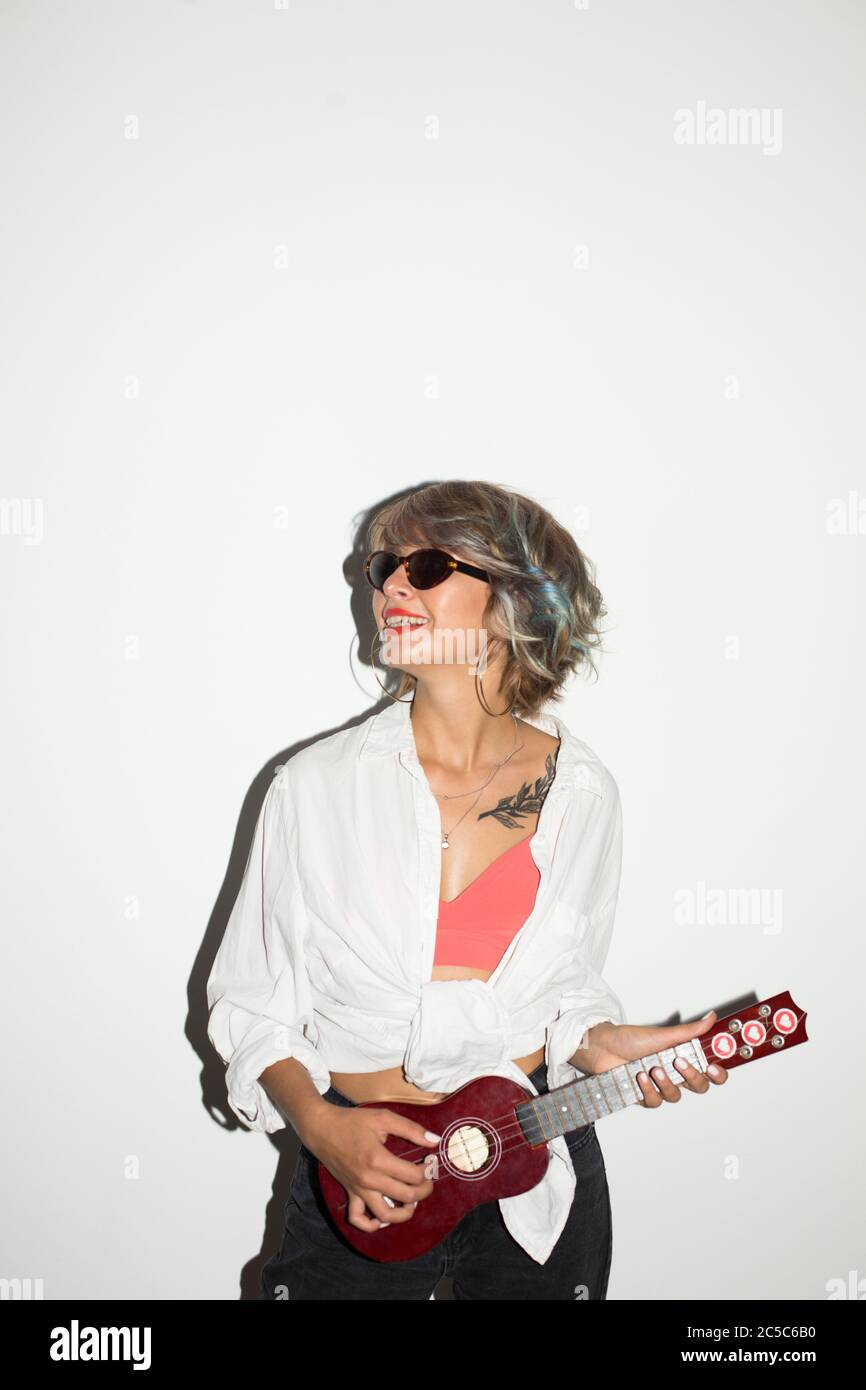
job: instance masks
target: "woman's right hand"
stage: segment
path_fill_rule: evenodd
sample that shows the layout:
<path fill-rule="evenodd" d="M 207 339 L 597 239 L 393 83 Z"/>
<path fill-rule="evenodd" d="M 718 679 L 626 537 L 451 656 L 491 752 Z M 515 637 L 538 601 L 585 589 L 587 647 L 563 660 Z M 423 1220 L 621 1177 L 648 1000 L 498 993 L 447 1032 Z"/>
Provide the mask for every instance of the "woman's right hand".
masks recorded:
<path fill-rule="evenodd" d="M 375 1231 L 386 1225 L 407 1221 L 413 1216 L 417 1203 L 433 1192 L 433 1180 L 425 1175 L 430 1168 L 425 1157 L 417 1151 L 412 1159 L 401 1159 L 387 1148 L 385 1142 L 389 1134 L 400 1135 L 411 1149 L 434 1152 L 441 1136 L 433 1135 L 422 1125 L 386 1108 L 372 1107 L 343 1108 L 327 1104 L 326 1110 L 307 1126 L 304 1143 L 348 1193 L 348 1223 L 363 1231 Z M 396 1205 L 392 1207 L 384 1200 L 387 1195 Z"/>

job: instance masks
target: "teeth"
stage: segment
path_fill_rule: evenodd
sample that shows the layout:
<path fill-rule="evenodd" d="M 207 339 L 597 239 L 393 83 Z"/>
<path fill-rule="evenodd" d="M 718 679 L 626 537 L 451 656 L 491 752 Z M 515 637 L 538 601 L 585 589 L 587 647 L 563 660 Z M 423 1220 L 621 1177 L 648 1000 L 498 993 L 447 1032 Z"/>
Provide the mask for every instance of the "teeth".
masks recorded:
<path fill-rule="evenodd" d="M 386 627 L 392 627 L 404 625 L 416 626 L 424 624 L 427 620 L 423 618 L 417 617 L 410 618 L 406 616 L 397 616 L 395 617 L 389 617 L 386 621 Z"/>

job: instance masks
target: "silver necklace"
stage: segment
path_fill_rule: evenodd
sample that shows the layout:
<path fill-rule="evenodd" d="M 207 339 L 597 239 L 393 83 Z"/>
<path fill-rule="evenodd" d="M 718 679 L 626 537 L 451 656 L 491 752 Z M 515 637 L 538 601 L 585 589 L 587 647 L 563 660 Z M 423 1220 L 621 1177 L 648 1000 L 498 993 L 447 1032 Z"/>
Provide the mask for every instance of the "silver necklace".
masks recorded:
<path fill-rule="evenodd" d="M 441 843 L 441 848 L 445 850 L 450 849 L 449 840 L 450 836 L 458 827 L 467 814 L 474 808 L 481 794 L 498 772 L 514 755 L 518 750 L 517 738 L 518 736 L 517 717 L 512 713 L 514 728 L 515 743 L 507 757 L 495 765 L 490 775 L 482 786 L 478 789 L 475 800 L 466 810 L 455 825 L 449 830 L 444 832 L 444 837 Z M 470 792 L 455 794 L 434 794 L 439 800 L 458 799 L 474 793 Z M 519 746 L 523 746 L 522 742 Z"/>

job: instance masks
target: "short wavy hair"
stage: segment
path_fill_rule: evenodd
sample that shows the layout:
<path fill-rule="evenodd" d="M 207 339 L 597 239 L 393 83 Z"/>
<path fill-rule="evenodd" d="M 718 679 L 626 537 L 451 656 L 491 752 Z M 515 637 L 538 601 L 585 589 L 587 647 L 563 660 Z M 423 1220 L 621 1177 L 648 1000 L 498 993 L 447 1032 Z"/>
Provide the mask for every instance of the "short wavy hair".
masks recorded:
<path fill-rule="evenodd" d="M 385 549 L 407 554 L 422 537 L 427 544 L 458 554 L 489 572 L 492 591 L 482 619 L 490 632 L 488 659 L 495 658 L 500 647 L 506 647 L 501 693 L 517 715 L 535 717 L 547 702 L 558 702 L 570 672 L 589 669 L 598 675 L 591 653 L 601 647 L 600 619 L 607 615 L 593 567 L 571 534 L 540 504 L 515 490 L 489 482 L 456 480 L 429 484 L 391 501 L 374 514 L 367 531 L 368 550 Z M 416 676 L 402 671 L 394 693 L 399 699 L 415 688 Z M 492 637 L 494 630 L 507 636 Z M 485 689 L 487 704 L 494 705 Z"/>

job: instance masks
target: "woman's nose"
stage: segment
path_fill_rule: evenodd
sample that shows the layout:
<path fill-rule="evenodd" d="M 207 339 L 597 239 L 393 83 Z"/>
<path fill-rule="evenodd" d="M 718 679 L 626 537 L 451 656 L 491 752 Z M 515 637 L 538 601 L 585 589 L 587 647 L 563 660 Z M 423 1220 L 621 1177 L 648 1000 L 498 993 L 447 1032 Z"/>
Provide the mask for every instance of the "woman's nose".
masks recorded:
<path fill-rule="evenodd" d="M 394 594 L 405 594 L 412 591 L 412 587 L 406 574 L 405 565 L 401 564 L 397 568 L 388 578 L 385 582 L 383 587 L 383 591 L 388 598 Z"/>

